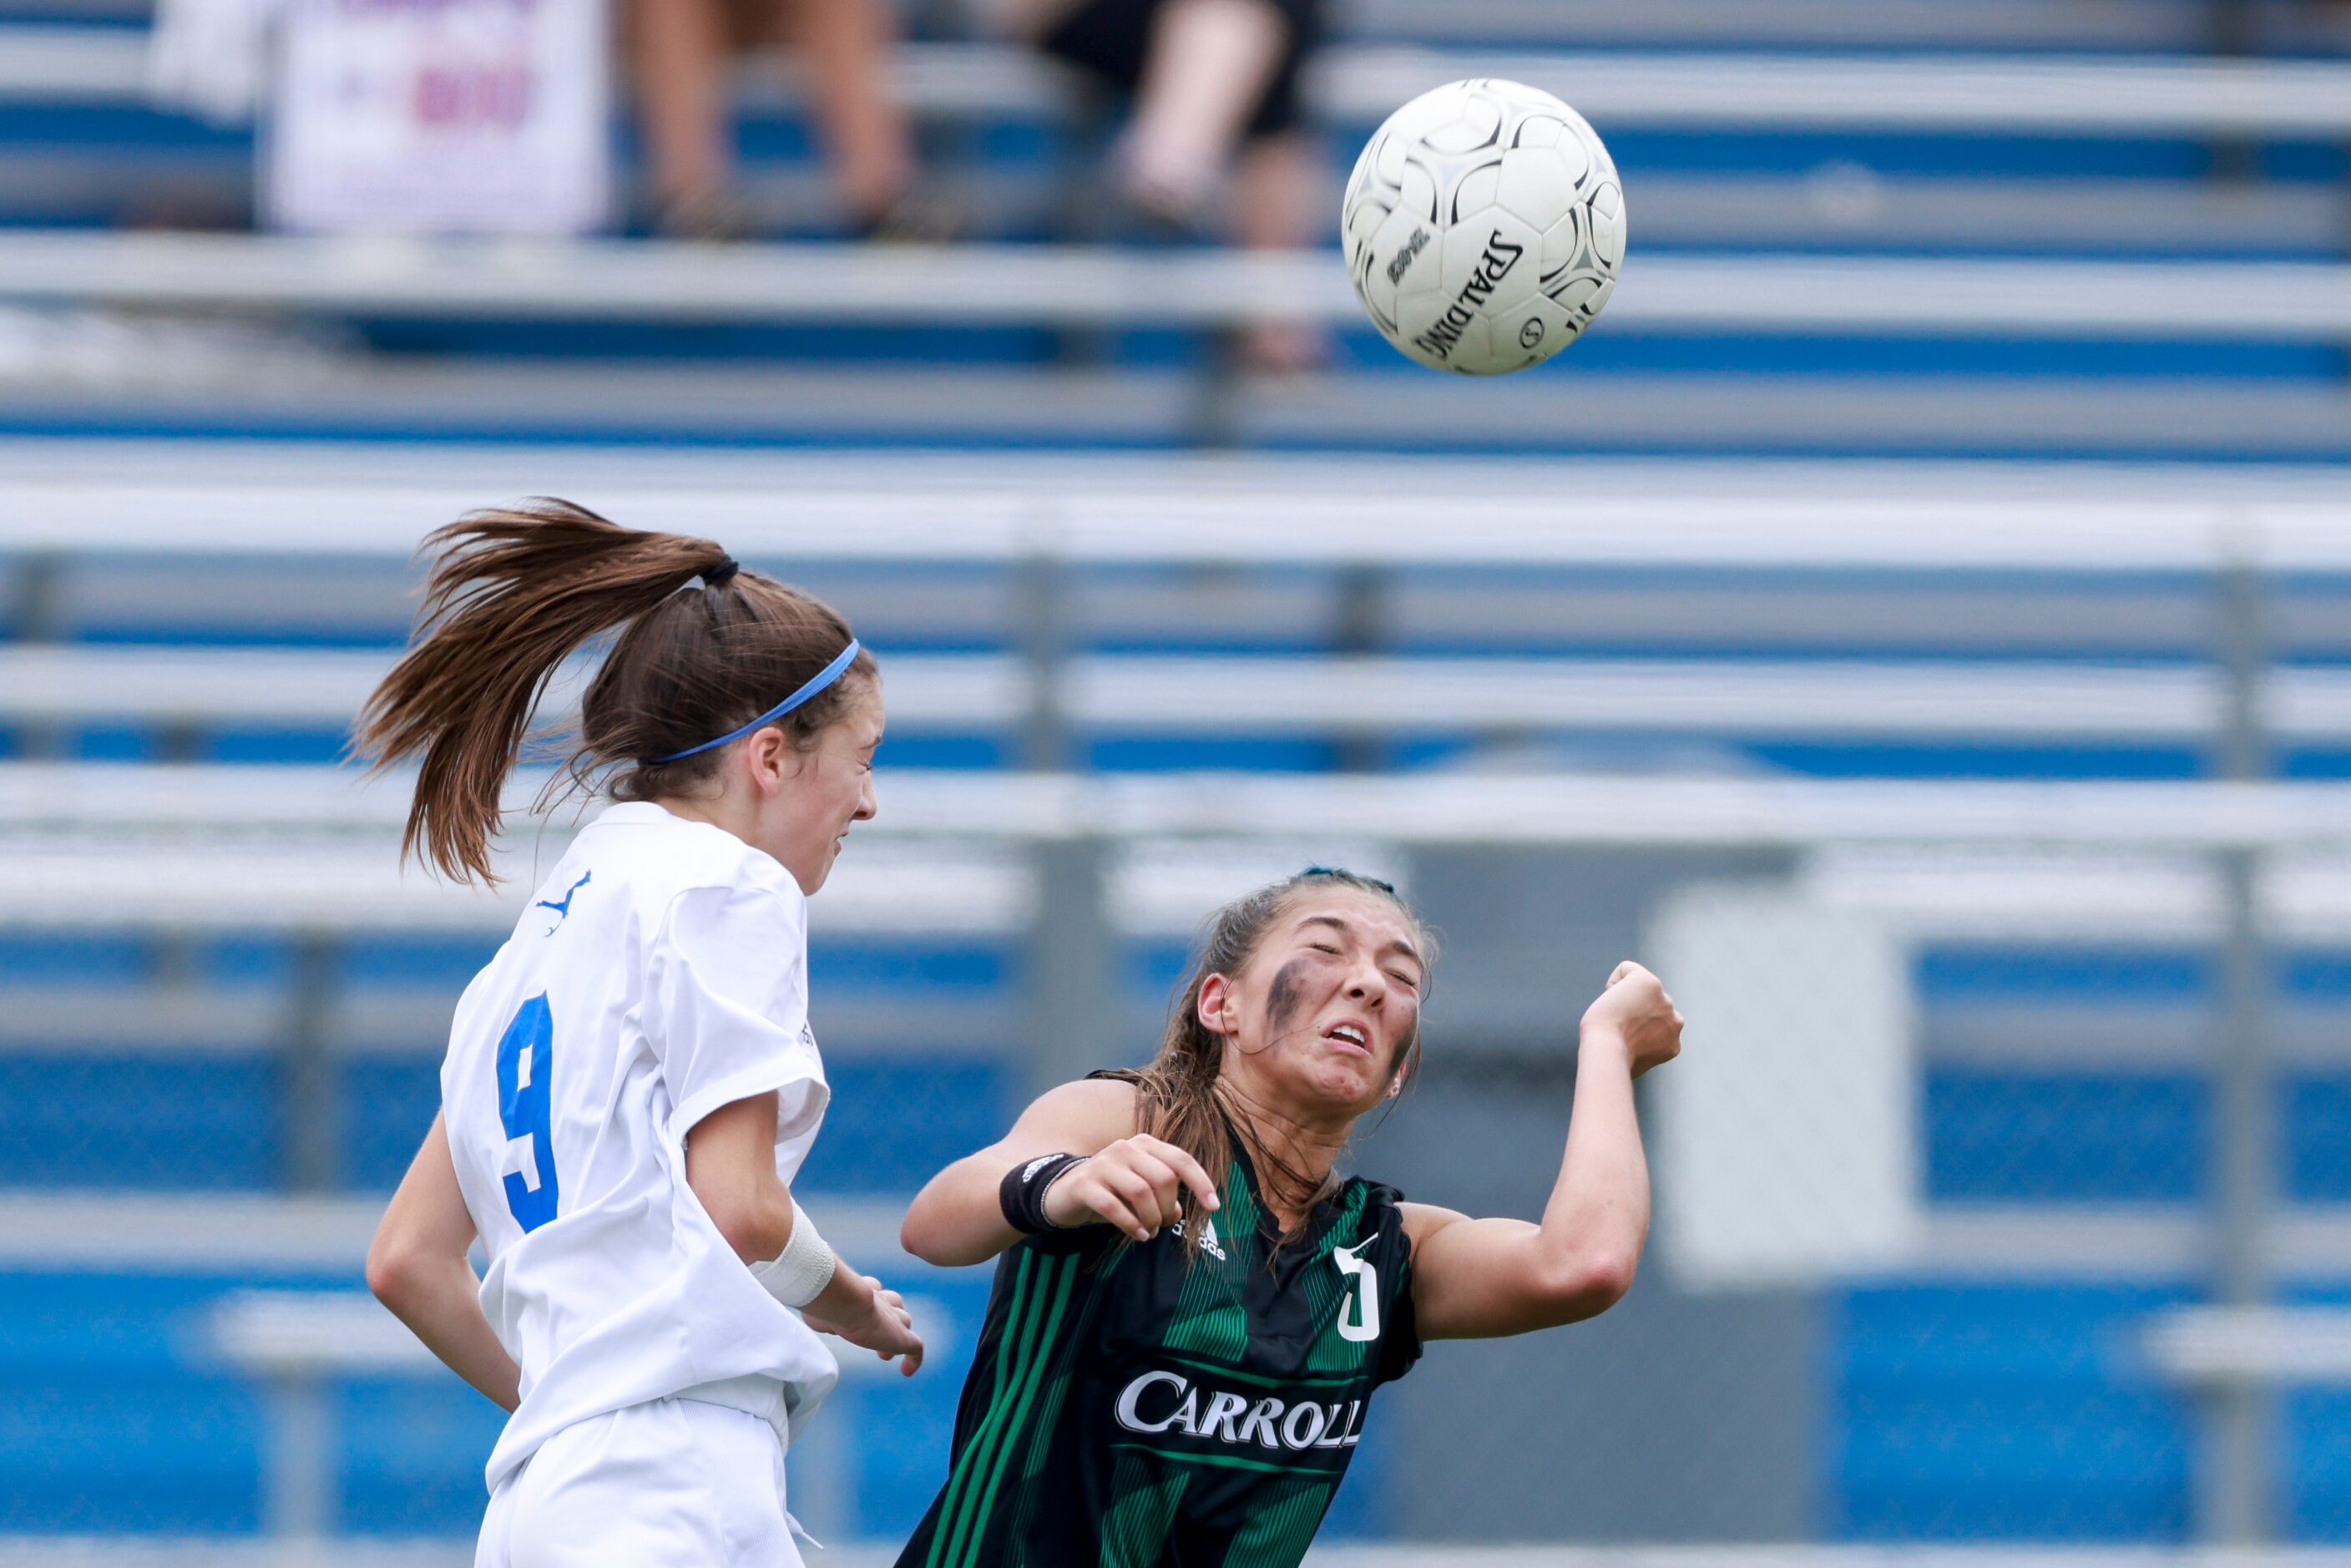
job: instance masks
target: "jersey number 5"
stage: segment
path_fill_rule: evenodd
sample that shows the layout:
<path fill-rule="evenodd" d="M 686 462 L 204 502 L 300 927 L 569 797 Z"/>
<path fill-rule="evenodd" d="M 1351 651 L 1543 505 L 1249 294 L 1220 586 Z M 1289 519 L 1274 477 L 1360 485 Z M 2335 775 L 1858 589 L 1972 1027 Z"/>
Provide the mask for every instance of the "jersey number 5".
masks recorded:
<path fill-rule="evenodd" d="M 500 1111 L 504 1130 L 509 1141 L 528 1140 L 527 1169 L 505 1175 L 502 1183 L 510 1211 L 526 1234 L 556 1217 L 559 1191 L 551 1143 L 551 1014 L 545 993 L 526 999 L 500 1040 L 496 1060 Z"/>

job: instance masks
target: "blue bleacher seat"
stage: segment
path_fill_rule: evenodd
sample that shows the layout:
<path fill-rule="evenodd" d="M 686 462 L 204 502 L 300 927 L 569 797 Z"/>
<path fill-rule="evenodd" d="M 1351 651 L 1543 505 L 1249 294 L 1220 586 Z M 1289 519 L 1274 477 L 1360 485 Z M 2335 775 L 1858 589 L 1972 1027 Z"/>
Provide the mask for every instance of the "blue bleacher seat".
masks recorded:
<path fill-rule="evenodd" d="M 2185 1534 L 2189 1424 L 2186 1401 L 2130 1367 L 2126 1336 L 2136 1319 L 2186 1299 L 2179 1289 L 2086 1285 L 2045 1287 L 1894 1286 L 1856 1290 L 1844 1297 L 1835 1343 L 1832 1532 L 1852 1540 L 2172 1542 Z"/>
<path fill-rule="evenodd" d="M 226 1292 L 245 1288 L 359 1289 L 358 1279 L 307 1272 L 101 1274 L 9 1270 L 0 1281 L 0 1533 L 246 1534 L 258 1527 L 266 1415 L 251 1386 L 210 1361 L 203 1346 L 202 1315 Z M 482 1465 L 503 1418 L 495 1406 L 453 1379 L 359 1378 L 338 1390 L 341 1517 L 354 1530 L 402 1538 L 465 1536 L 477 1525 L 483 1504 Z M 929 1495 L 909 1479 L 940 1472 L 968 1343 L 913 1384 L 890 1389 L 890 1420 L 860 1425 L 880 1439 L 853 1457 L 884 1485 L 862 1491 L 854 1527 L 868 1537 L 904 1529 Z M 924 1287 L 963 1323 L 977 1323 L 986 1281 L 957 1277 Z M 852 1405 L 861 1395 L 853 1385 L 835 1396 Z"/>
<path fill-rule="evenodd" d="M 0 1184 L 19 1187 L 58 1187 L 266 1191 L 279 1184 L 278 1060 L 266 1049 L 237 1056 L 116 1055 L 82 1052 L 0 1055 Z"/>

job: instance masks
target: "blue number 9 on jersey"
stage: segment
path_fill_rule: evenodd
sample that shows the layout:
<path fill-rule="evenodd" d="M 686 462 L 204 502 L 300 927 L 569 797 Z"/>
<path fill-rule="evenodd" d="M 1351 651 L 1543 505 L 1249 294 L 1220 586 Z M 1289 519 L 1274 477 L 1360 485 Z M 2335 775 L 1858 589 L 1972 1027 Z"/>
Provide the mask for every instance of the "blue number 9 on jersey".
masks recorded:
<path fill-rule="evenodd" d="M 545 993 L 526 999 L 500 1040 L 496 1060 L 500 1111 L 505 1133 L 510 1140 L 530 1139 L 528 1173 L 507 1173 L 502 1181 L 511 1212 L 526 1234 L 556 1217 L 559 1189 L 551 1145 L 551 1014 Z M 523 1057 L 528 1052 L 528 1078 Z"/>

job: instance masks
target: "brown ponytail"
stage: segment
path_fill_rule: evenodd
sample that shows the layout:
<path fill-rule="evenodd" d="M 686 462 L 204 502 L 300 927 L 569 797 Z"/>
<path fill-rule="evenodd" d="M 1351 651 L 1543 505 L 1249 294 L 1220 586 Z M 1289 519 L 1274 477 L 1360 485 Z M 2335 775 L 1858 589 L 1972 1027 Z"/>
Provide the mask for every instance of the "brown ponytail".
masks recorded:
<path fill-rule="evenodd" d="M 838 655 L 852 636 L 842 617 L 813 597 L 756 572 L 731 573 L 727 552 L 709 539 L 625 528 L 570 502 L 542 497 L 517 508 L 477 510 L 428 536 L 426 549 L 435 553 L 413 644 L 362 708 L 352 748 L 377 770 L 416 758 L 420 769 L 402 844 L 457 881 L 492 881 L 488 845 L 499 825 L 502 786 L 522 753 L 530 716 L 559 666 L 594 637 L 622 629 L 584 696 L 580 737 L 566 766 L 577 781 L 590 769 L 612 768 L 603 787 L 620 800 L 682 793 L 711 776 L 719 750 L 665 763 L 653 760 L 726 733 L 778 703 Z M 877 671 L 871 653 L 862 652 L 842 679 L 778 722 L 797 745 L 807 747 Z M 688 595 L 678 591 L 705 574 L 718 582 Z"/>
<path fill-rule="evenodd" d="M 1391 885 L 1350 872 L 1317 867 L 1254 891 L 1223 906 L 1207 922 L 1201 949 L 1187 972 L 1155 1059 L 1130 1077 L 1137 1085 L 1139 1129 L 1186 1151 L 1223 1186 L 1235 1155 L 1233 1129 L 1237 1124 L 1223 1107 L 1219 1084 L 1226 1041 L 1199 1020 L 1199 997 L 1207 976 L 1236 974 L 1245 966 L 1296 895 L 1335 886 L 1351 888 L 1391 900 L 1409 921 L 1426 968 L 1434 968 L 1435 939 Z M 1292 1197 L 1309 1197 L 1315 1183 L 1254 1144 L 1248 1151 L 1262 1182 L 1288 1190 Z M 1417 1076 L 1421 1056 L 1418 1028 L 1405 1044 L 1406 1086 Z M 1207 1232 L 1197 1226 L 1186 1228 L 1186 1249 L 1196 1254 Z"/>

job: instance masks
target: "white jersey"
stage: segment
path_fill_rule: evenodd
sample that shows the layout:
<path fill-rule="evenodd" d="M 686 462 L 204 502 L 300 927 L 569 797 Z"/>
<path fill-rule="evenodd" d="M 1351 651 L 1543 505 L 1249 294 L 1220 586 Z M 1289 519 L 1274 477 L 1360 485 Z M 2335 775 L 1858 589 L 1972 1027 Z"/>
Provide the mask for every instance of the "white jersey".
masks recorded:
<path fill-rule="evenodd" d="M 770 1420 L 787 1442 L 838 1377 L 837 1363 L 813 1332 L 764 1291 L 726 1240 L 685 1180 L 684 1134 L 716 1108 L 769 1091 L 779 1092 L 777 1171 L 789 1184 L 815 1138 L 830 1092 L 807 1016 L 806 898 L 781 864 L 724 831 L 641 802 L 611 806 L 580 833 L 495 958 L 468 987 L 457 1009 L 441 1083 L 447 1134 L 460 1185 L 489 1258 L 479 1297 L 490 1325 L 520 1368 L 521 1400 L 487 1463 L 490 1490 L 568 1425 L 672 1396 L 728 1405 Z"/>

